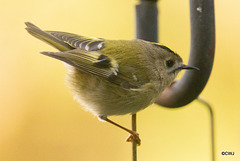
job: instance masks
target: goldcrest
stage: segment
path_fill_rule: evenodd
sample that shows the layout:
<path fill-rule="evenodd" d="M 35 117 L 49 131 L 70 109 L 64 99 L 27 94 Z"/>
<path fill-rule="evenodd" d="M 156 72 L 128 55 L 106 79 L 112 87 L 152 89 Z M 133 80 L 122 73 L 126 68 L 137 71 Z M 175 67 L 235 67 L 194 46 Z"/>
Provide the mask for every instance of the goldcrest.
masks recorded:
<path fill-rule="evenodd" d="M 65 32 L 51 31 L 44 31 L 29 22 L 26 22 L 26 30 L 35 37 L 51 45 L 61 52 L 40 52 L 43 54 L 62 61 L 67 64 L 67 81 L 77 101 L 88 111 L 97 116 L 101 119 L 111 123 L 129 132 L 131 136 L 128 140 L 134 139 L 140 146 L 140 140 L 137 133 L 121 126 L 108 119 L 108 116 L 117 115 L 133 114 L 145 108 L 154 103 L 157 98 L 166 87 L 170 85 L 182 69 L 199 69 L 188 65 L 184 65 L 180 56 L 166 46 L 138 39 L 132 40 L 108 40 L 100 38 L 85 37 Z"/>

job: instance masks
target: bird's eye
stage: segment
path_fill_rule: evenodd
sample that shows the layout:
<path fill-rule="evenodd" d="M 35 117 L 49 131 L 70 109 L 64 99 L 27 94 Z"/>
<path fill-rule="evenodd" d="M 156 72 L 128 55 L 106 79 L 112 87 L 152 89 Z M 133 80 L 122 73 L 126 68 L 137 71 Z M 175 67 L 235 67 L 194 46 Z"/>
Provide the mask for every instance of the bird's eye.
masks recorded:
<path fill-rule="evenodd" d="M 171 60 L 167 60 L 166 62 L 166 66 L 169 68 L 171 68 L 174 64 L 175 62 L 174 61 L 170 59 Z"/>

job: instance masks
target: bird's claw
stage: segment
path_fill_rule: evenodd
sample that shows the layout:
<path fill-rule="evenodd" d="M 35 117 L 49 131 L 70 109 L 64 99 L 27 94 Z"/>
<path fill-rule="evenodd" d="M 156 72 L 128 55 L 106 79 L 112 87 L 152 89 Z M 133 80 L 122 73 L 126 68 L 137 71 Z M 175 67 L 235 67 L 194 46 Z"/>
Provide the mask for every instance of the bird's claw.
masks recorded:
<path fill-rule="evenodd" d="M 132 142 L 133 139 L 139 147 L 141 144 L 141 138 L 140 140 L 139 135 L 137 132 L 133 132 L 135 133 L 129 135 L 126 140 L 126 142 Z"/>

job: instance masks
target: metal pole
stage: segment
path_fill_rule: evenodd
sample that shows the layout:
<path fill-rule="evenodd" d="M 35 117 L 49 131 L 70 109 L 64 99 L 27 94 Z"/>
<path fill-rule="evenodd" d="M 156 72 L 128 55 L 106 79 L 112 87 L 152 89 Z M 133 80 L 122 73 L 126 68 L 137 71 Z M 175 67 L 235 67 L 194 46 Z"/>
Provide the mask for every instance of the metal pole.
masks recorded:
<path fill-rule="evenodd" d="M 214 0 L 190 0 L 190 7 L 191 29 L 191 48 L 189 62 L 188 64 L 198 67 L 201 70 L 197 72 L 195 71 L 186 71 L 183 77 L 178 81 L 163 91 L 156 103 L 162 106 L 169 107 L 180 107 L 185 105 L 191 102 L 198 97 L 198 96 L 202 91 L 208 81 L 212 68 L 214 59 L 215 43 L 215 27 L 214 4 Z"/>
<path fill-rule="evenodd" d="M 158 15 L 157 0 L 141 0 L 140 3 L 141 4 L 136 5 L 136 37 L 137 39 L 141 39 L 153 42 L 158 42 Z"/>
<path fill-rule="evenodd" d="M 134 139 L 132 139 L 132 161 L 137 161 L 137 145 Z M 132 114 L 132 130 L 135 131 L 136 131 L 136 114 Z"/>

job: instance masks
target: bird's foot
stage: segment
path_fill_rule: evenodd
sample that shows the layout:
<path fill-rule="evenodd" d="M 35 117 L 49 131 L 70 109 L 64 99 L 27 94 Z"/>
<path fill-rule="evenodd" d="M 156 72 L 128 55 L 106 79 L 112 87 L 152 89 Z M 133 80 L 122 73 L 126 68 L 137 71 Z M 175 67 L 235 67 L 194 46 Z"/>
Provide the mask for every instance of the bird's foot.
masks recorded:
<path fill-rule="evenodd" d="M 126 142 L 132 142 L 134 140 L 139 147 L 141 144 L 141 139 L 139 138 L 139 134 L 137 132 L 133 131 L 132 132 L 131 134 L 130 134 L 126 140 Z"/>

